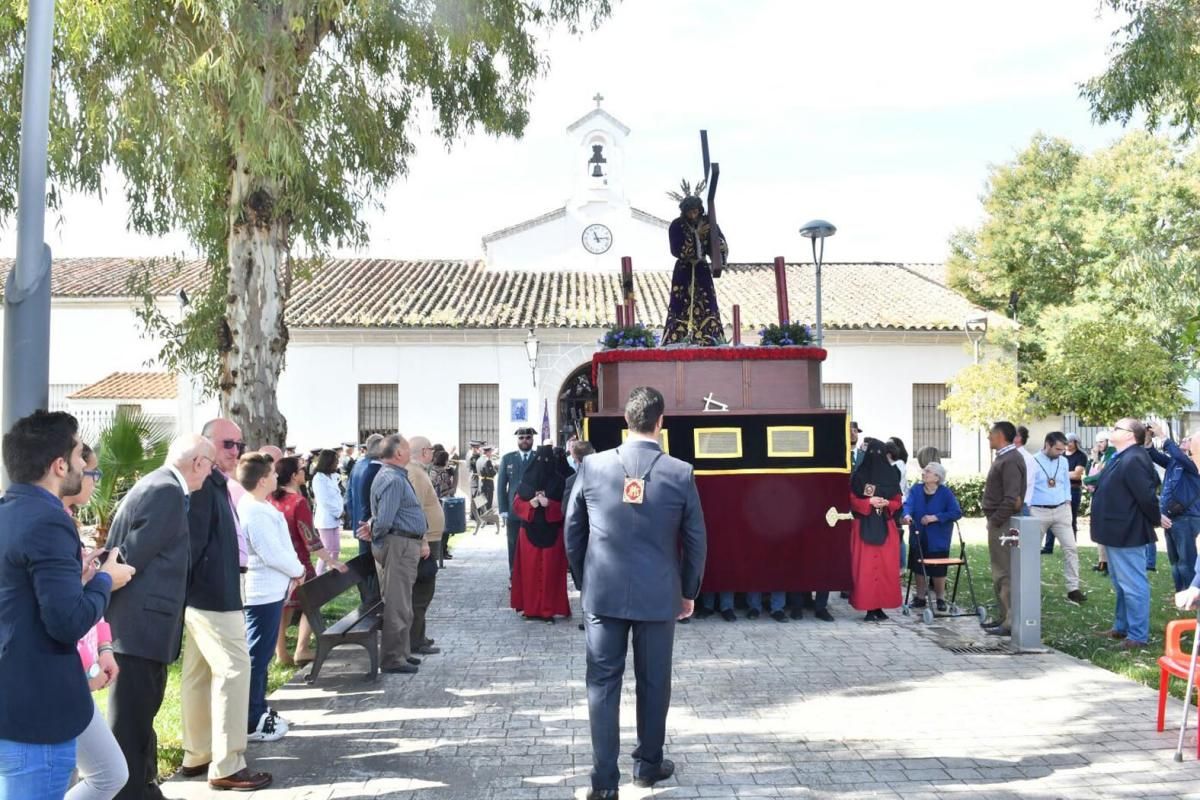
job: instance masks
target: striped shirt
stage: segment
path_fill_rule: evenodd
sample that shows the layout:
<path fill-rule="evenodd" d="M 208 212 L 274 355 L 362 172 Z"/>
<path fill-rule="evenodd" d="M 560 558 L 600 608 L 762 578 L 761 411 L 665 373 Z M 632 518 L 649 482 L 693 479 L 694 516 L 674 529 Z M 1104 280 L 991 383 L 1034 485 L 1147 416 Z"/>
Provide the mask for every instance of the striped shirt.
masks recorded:
<path fill-rule="evenodd" d="M 372 539 L 377 541 L 389 532 L 401 532 L 423 536 L 427 529 L 426 519 L 405 467 L 384 463 L 371 486 Z"/>

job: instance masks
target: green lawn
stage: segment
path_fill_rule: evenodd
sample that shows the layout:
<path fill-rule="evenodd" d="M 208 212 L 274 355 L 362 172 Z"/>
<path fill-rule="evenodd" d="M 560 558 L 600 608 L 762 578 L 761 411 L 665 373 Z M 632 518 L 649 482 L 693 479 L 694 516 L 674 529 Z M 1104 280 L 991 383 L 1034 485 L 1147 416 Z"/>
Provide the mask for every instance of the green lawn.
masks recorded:
<path fill-rule="evenodd" d="M 1063 575 L 1061 548 L 1056 547 L 1053 556 L 1042 556 L 1042 635 L 1045 644 L 1111 671 L 1157 689 L 1159 673 L 1155 659 L 1162 654 L 1165 625 L 1171 620 L 1194 615 L 1177 611 L 1172 602 L 1174 588 L 1165 551 L 1158 554 L 1157 571 L 1148 573 L 1151 585 L 1151 614 L 1149 647 L 1139 652 L 1122 652 L 1118 642 L 1096 636 L 1094 631 L 1111 629 L 1115 604 L 1115 596 L 1109 576 L 1092 571 L 1098 553 L 1094 546 L 1079 546 L 1081 589 L 1089 599 L 1079 607 L 1066 601 L 1066 588 Z M 989 607 L 993 600 L 987 545 L 983 544 L 967 545 L 978 600 Z M 1183 682 L 1175 681 L 1173 687 L 1177 696 L 1183 698 Z M 960 592 L 959 603 L 966 606 L 970 599 Z M 1190 648 L 1190 638 L 1185 638 L 1183 644 Z"/>
<path fill-rule="evenodd" d="M 155 727 L 158 738 L 158 763 L 160 776 L 168 777 L 181 766 L 183 757 L 180 692 L 180 680 L 182 661 L 180 660 L 169 666 L 168 682 L 162 707 L 155 720 Z M 327 623 L 336 621 L 358 605 L 359 597 L 357 590 L 351 589 L 325 606 L 323 615 Z M 272 692 L 290 680 L 297 671 L 297 667 L 285 667 L 273 660 L 269 668 L 268 693 Z M 341 544 L 342 561 L 357 554 L 357 540 L 344 533 Z M 103 713 L 107 711 L 107 689 L 94 694 L 95 701 Z M 289 628 L 288 641 L 289 650 L 294 651 L 296 640 L 296 626 Z"/>

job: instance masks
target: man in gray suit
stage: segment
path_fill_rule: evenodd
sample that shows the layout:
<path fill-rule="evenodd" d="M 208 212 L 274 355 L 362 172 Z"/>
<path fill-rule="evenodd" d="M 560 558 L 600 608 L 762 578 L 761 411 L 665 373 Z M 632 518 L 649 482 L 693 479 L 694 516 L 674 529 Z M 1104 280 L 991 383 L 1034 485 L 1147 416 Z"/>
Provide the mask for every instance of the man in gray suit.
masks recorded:
<path fill-rule="evenodd" d="M 105 617 L 112 629 L 114 654 L 120 674 L 109 696 L 108 721 L 126 759 L 130 778 L 117 797 L 121 800 L 157 800 L 163 796 L 157 785 L 157 744 L 153 723 L 164 697 L 168 664 L 179 658 L 190 555 L 187 513 L 188 498 L 212 471 L 216 453 L 212 444 L 202 436 L 187 435 L 172 441 L 165 465 L 140 479 L 122 501 L 106 540 L 110 549 L 119 547 L 126 561 L 137 568 L 136 579 L 114 596 Z"/>
<path fill-rule="evenodd" d="M 589 457 L 580 464 L 566 514 L 565 540 L 571 572 L 582 577 L 582 605 L 585 615 L 588 702 L 593 754 L 592 788 L 588 800 L 614 800 L 618 797 L 619 705 L 628 641 L 632 632 L 637 693 L 637 747 L 633 752 L 635 786 L 648 787 L 673 775 L 674 763 L 663 758 L 666 719 L 670 700 L 674 624 L 691 616 L 703 573 L 706 554 L 706 531 L 691 465 L 663 453 L 657 444 L 665 407 L 663 396 L 654 388 L 639 387 L 631 391 L 624 414 L 630 432 L 625 445 Z"/>

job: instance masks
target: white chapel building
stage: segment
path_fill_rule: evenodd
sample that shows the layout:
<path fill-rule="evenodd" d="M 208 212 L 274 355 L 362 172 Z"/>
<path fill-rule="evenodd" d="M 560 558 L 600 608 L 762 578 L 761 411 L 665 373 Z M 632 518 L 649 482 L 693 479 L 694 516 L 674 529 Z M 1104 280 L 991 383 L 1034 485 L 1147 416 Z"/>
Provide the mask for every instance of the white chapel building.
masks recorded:
<path fill-rule="evenodd" d="M 599 105 L 565 128 L 573 158 L 564 165 L 562 195 L 547 198 L 547 213 L 483 236 L 484 258 L 413 261 L 402 258 L 331 260 L 294 283 L 287 313 L 290 341 L 277 399 L 288 421 L 289 443 L 305 449 L 364 439 L 370 432 L 400 430 L 465 450 L 468 439 L 484 439 L 510 450 L 514 428 L 527 423 L 540 430 L 546 417 L 552 439 L 566 439 L 592 401 L 590 360 L 603 333 L 615 322 L 621 256 L 634 258 L 638 319 L 657 327 L 664 320 L 670 283 L 666 220 L 638 207 L 625 191 L 631 129 Z M 948 392 L 947 384 L 972 358 L 964 321 L 987 316 L 992 330 L 1011 324 L 983 311 L 947 287 L 940 264 L 826 263 L 824 271 L 823 312 L 829 356 L 823 371 L 825 405 L 846 408 L 869 436 L 899 436 L 913 453 L 926 445 L 936 445 L 959 472 L 974 472 L 981 436 L 951 425 L 937 406 Z M 86 427 L 98 425 L 119 406 L 135 407 L 193 431 L 218 407 L 186 376 L 168 376 L 154 361 L 160 343 L 144 338 L 128 288 L 132 276 L 147 272 L 165 314 L 187 313 L 176 297 L 201 291 L 207 270 L 200 260 L 56 259 L 52 268 L 51 406 L 78 412 Z M 732 307 L 740 305 L 743 344 L 757 345 L 759 328 L 776 321 L 774 277 L 769 263 L 732 263 L 715 283 L 728 337 L 732 339 Z M 788 265 L 791 320 L 812 320 L 816 316 L 812 264 Z"/>

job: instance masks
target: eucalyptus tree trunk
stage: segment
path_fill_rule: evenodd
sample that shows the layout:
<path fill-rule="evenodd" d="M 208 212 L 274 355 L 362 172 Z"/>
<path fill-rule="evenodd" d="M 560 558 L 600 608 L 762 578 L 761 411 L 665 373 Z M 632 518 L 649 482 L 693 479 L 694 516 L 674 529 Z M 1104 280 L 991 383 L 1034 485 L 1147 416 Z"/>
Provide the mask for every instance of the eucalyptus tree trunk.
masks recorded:
<path fill-rule="evenodd" d="M 229 263 L 227 309 L 221 337 L 221 413 L 238 424 L 250 449 L 270 443 L 283 448 L 287 433 L 286 420 L 279 411 L 276 395 L 278 379 L 283 366 L 288 334 L 284 318 L 288 285 L 288 233 L 286 221 L 274 213 L 278 188 L 255 178 L 245 167 L 243 158 L 239 155 L 230 179 L 228 259 Z"/>

